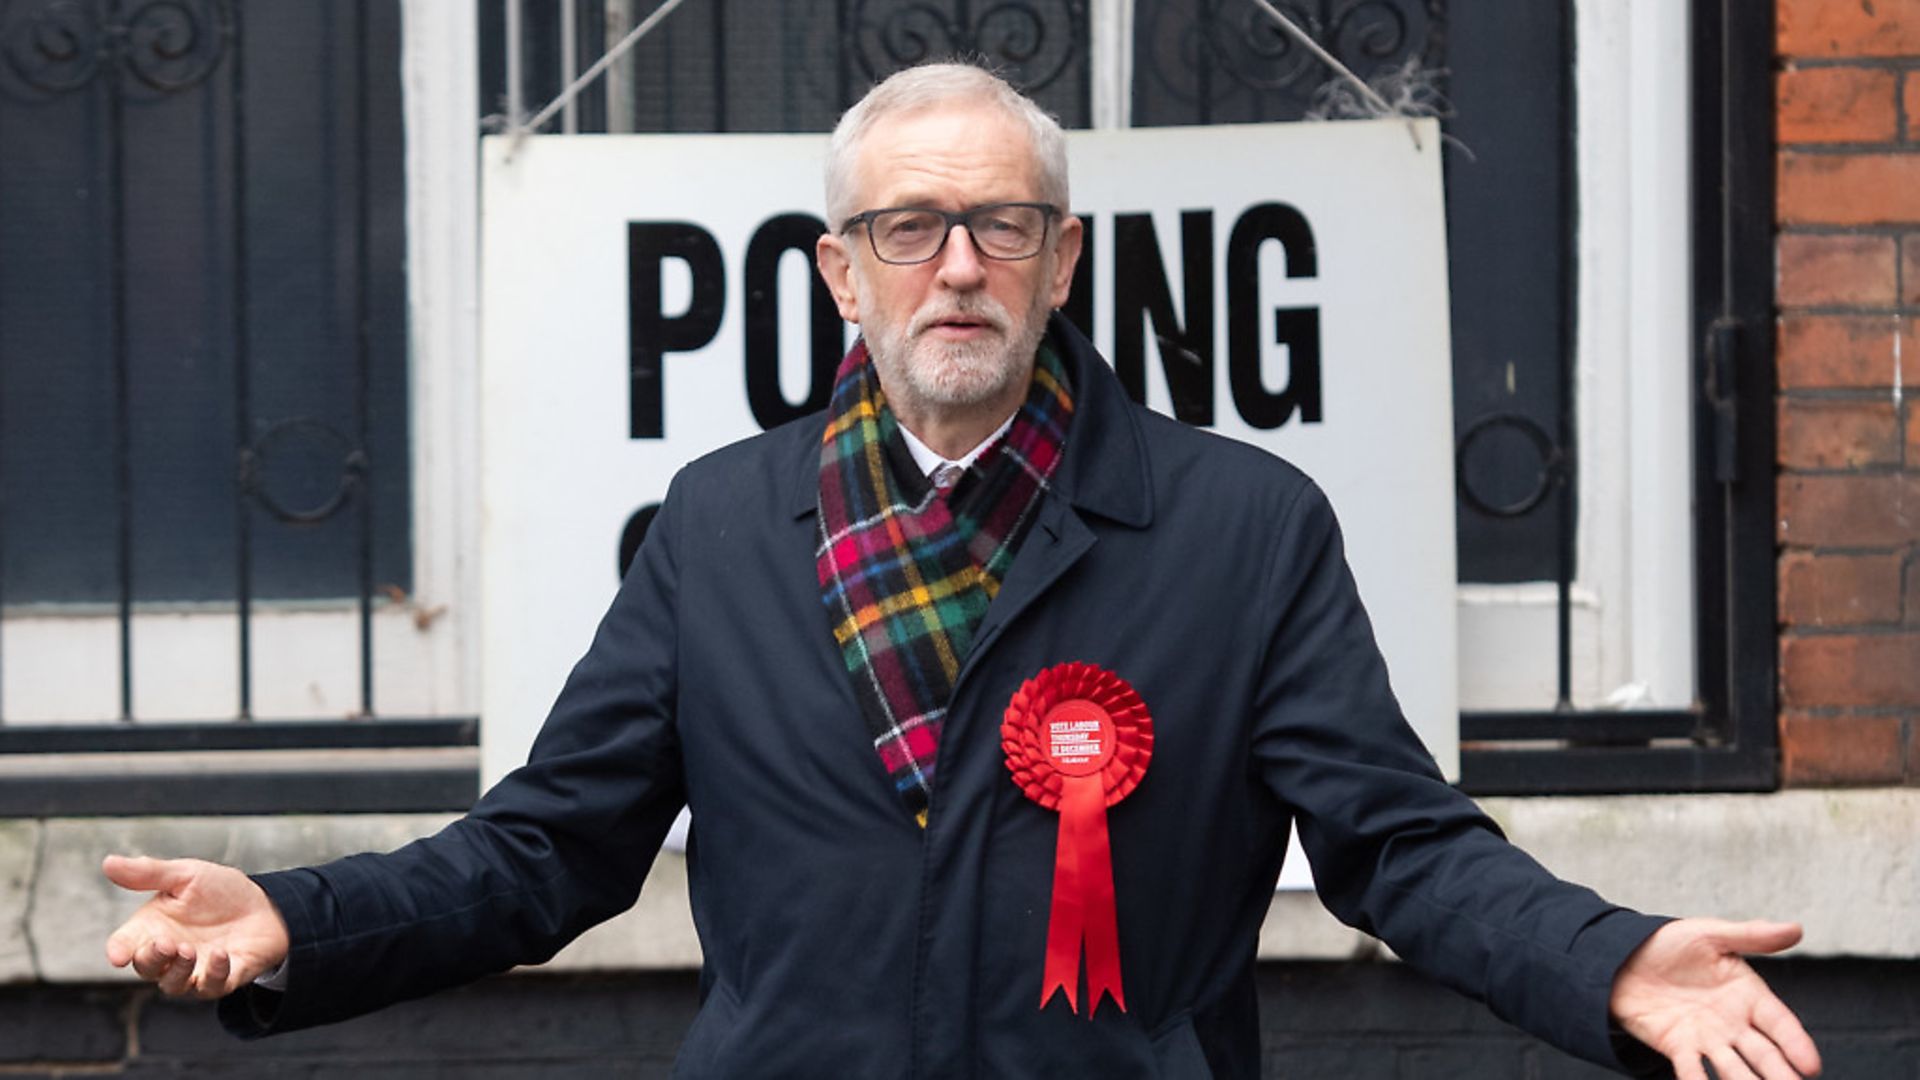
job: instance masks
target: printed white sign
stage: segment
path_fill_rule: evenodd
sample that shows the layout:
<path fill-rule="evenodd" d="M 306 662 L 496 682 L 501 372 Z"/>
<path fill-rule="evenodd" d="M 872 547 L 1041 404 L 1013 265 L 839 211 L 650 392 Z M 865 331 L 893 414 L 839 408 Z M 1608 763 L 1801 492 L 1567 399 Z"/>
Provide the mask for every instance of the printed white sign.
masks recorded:
<path fill-rule="evenodd" d="M 822 136 L 533 136 L 512 153 L 502 136 L 484 144 L 482 381 L 483 507 L 483 771 L 489 784 L 521 761 L 551 701 L 615 592 L 621 539 L 686 460 L 818 407 L 850 334 L 816 292 L 810 251 L 819 228 Z M 1091 257 L 1073 305 L 1103 353 L 1152 407 L 1270 449 L 1304 468 L 1327 490 L 1342 518 L 1350 559 L 1408 717 L 1451 775 L 1456 763 L 1455 567 L 1448 304 L 1438 131 L 1431 122 L 1382 121 L 1073 133 L 1069 138 L 1074 211 L 1087 218 Z"/>

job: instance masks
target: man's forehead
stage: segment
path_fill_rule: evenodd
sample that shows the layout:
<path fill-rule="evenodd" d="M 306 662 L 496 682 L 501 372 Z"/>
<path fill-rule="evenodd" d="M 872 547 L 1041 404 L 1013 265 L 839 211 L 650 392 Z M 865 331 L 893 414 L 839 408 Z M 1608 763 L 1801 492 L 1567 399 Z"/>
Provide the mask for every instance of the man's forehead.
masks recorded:
<path fill-rule="evenodd" d="M 975 202 L 1037 198 L 1038 171 L 1028 130 L 1019 119 L 993 104 L 959 100 L 886 116 L 876 121 L 861 141 L 855 174 L 863 199 L 868 205 L 958 201 Z"/>

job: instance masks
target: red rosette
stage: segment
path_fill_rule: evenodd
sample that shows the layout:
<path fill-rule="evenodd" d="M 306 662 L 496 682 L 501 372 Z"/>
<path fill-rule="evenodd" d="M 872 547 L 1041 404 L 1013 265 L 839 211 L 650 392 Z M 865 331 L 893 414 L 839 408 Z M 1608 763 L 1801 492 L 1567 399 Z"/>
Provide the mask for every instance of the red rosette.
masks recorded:
<path fill-rule="evenodd" d="M 1014 781 L 1031 800 L 1060 815 L 1041 1007 L 1060 989 L 1075 1012 L 1083 944 L 1088 980 L 1089 1019 L 1106 993 L 1125 1012 L 1120 970 L 1110 845 L 1105 810 L 1130 794 L 1143 778 L 1152 755 L 1152 722 L 1142 698 L 1123 678 L 1092 663 L 1073 662 L 1054 665 L 1025 681 L 1009 702 L 1001 729 L 1003 750 Z"/>

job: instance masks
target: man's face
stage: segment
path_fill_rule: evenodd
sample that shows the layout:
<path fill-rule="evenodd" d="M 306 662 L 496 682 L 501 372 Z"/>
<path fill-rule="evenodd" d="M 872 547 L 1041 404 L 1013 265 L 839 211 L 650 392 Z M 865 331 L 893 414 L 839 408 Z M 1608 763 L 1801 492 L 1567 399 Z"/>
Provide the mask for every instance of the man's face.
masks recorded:
<path fill-rule="evenodd" d="M 925 263 L 898 266 L 878 260 L 862 225 L 843 235 L 827 234 L 817 248 L 821 269 L 845 319 L 860 324 L 886 392 L 897 408 L 914 415 L 984 409 L 1009 412 L 1024 398 L 1033 357 L 1049 311 L 1065 302 L 1080 244 L 1080 222 L 1069 215 L 1053 222 L 1040 255 L 1024 260 L 994 260 L 981 255 L 964 229 L 951 230 L 940 253 Z M 959 211 L 990 203 L 1040 200 L 1039 178 L 1024 125 L 990 105 L 966 103 L 888 117 L 873 125 L 860 144 L 853 174 L 856 211 L 910 206 Z"/>

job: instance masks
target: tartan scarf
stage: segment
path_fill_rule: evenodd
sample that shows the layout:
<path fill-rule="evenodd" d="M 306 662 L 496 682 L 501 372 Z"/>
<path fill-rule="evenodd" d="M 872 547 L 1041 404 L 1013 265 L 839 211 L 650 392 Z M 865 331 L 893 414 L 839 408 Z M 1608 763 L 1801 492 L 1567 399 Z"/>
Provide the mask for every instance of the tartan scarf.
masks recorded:
<path fill-rule="evenodd" d="M 864 341 L 857 341 L 837 371 L 821 451 L 816 560 L 822 598 L 876 751 L 909 812 L 925 827 L 940 733 L 955 679 L 1062 453 L 1073 406 L 1064 368 L 1046 341 L 1039 346 L 1029 395 L 1008 428 L 943 496 L 916 465 L 882 392 Z"/>

